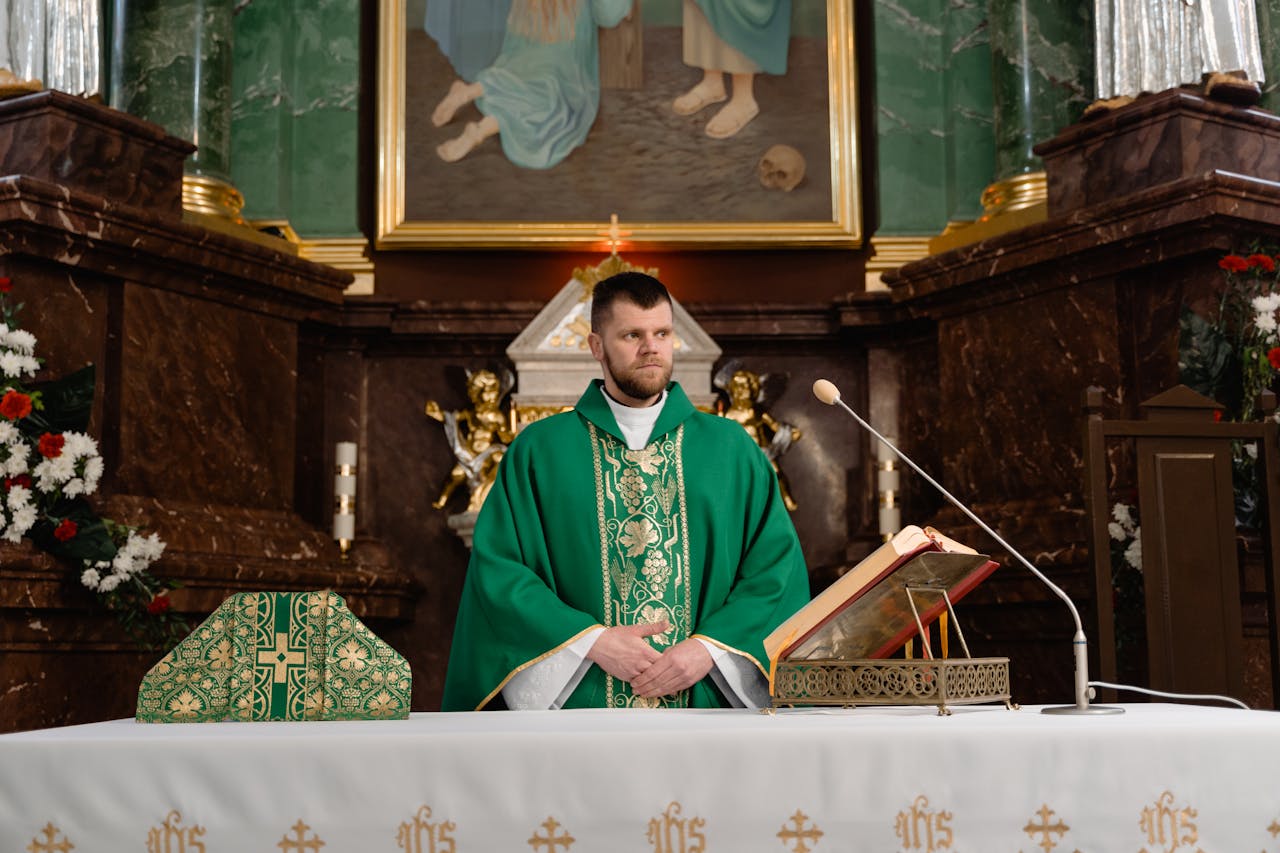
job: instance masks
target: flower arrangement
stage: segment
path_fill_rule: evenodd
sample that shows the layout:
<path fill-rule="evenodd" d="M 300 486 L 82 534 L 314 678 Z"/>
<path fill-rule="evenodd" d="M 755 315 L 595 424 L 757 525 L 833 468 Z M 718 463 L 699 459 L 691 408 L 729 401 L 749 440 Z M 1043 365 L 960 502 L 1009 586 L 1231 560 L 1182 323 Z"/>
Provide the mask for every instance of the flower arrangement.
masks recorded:
<path fill-rule="evenodd" d="M 1112 506 L 1111 520 L 1108 525 L 1112 571 L 1113 609 L 1116 619 L 1115 635 L 1117 654 L 1123 659 L 1139 646 L 1144 632 L 1139 621 L 1131 617 L 1145 611 L 1144 579 L 1142 569 L 1141 530 L 1134 505 L 1118 502 Z"/>
<path fill-rule="evenodd" d="M 156 577 L 148 569 L 163 553 L 165 545 L 156 534 L 143 535 L 136 529 L 99 516 L 88 501 L 104 473 L 104 464 L 95 440 L 85 432 L 93 400 L 94 374 L 92 365 L 53 382 L 32 383 L 43 362 L 35 355 L 36 337 L 18 327 L 17 315 L 23 306 L 9 304 L 12 280 L 0 276 L 0 428 L 0 476 L 4 479 L 0 500 L 0 538 L 15 544 L 26 538 L 45 551 L 74 565 L 79 583 L 98 594 L 136 640 L 145 647 L 158 646 L 186 633 L 185 623 L 172 612 L 168 592 L 178 585 Z"/>
<path fill-rule="evenodd" d="M 1179 365 L 1183 383 L 1225 405 L 1228 419 L 1244 422 L 1256 417 L 1256 399 L 1260 392 L 1273 386 L 1280 375 L 1280 274 L 1274 254 L 1256 252 L 1246 255 L 1228 254 L 1217 265 L 1226 272 L 1227 281 L 1215 317 L 1203 318 L 1184 306 L 1181 322 Z"/>
<path fill-rule="evenodd" d="M 1225 272 L 1227 281 L 1214 316 L 1205 318 L 1184 307 L 1180 321 L 1179 364 L 1182 383 L 1224 405 L 1226 419 L 1239 422 L 1252 421 L 1258 417 L 1257 398 L 1263 390 L 1276 388 L 1280 375 L 1280 261 L 1276 253 L 1258 248 L 1248 254 L 1227 254 L 1217 264 Z M 1237 442 L 1233 454 L 1233 475 L 1238 527 L 1258 528 L 1257 446 Z"/>

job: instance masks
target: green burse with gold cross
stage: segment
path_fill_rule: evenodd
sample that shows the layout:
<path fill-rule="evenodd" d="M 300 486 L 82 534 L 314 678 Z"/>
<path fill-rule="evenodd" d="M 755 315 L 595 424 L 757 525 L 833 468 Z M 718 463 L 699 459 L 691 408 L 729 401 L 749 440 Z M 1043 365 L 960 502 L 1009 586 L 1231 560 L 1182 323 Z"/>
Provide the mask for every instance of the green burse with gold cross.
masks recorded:
<path fill-rule="evenodd" d="M 407 661 L 356 618 L 339 595 L 326 590 L 310 592 L 255 592 L 232 595 L 146 674 L 139 689 L 136 719 L 140 722 L 180 722 L 405 719 L 409 714 L 412 675 Z"/>

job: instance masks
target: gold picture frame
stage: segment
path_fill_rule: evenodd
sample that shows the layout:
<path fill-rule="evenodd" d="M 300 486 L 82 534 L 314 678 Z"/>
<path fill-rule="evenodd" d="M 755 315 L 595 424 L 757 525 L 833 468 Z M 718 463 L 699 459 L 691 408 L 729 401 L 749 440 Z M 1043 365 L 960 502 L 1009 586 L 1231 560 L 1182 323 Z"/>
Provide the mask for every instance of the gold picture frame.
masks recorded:
<path fill-rule="evenodd" d="M 424 120 L 450 81 L 422 74 L 420 55 L 427 35 L 417 22 L 411 34 L 406 12 L 411 4 L 424 9 L 423 0 L 379 0 L 377 135 L 377 231 L 374 244 L 380 249 L 442 248 L 591 249 L 608 248 L 610 213 L 619 215 L 624 246 L 638 250 L 657 249 L 809 247 L 856 248 L 863 242 L 854 29 L 852 0 L 825 0 L 826 76 L 826 115 L 808 116 L 818 140 L 827 135 L 829 164 L 814 156 L 805 185 L 809 215 L 784 219 L 746 218 L 738 220 L 710 208 L 699 212 L 716 218 L 696 219 L 682 213 L 705 200 L 706 193 L 680 199 L 679 176 L 665 178 L 667 194 L 658 203 L 667 204 L 674 218 L 649 215 L 632 218 L 628 202 L 637 199 L 637 190 L 620 190 L 616 205 L 606 210 L 598 198 L 584 215 L 536 219 L 516 202 L 520 180 L 541 181 L 535 199 L 554 199 L 572 207 L 571 195 L 553 181 L 554 169 L 539 173 L 496 162 L 502 151 L 498 138 L 485 141 L 488 167 L 470 164 L 471 178 L 461 179 L 461 163 L 437 162 L 434 143 L 435 126 Z M 801 194 L 752 187 L 756 206 L 776 210 L 799 199 Z M 481 214 L 454 215 L 451 204 L 463 196 L 472 201 L 471 190 L 486 193 L 493 203 Z M 743 196 L 757 181 L 755 152 L 750 160 L 740 157 L 732 163 Z M 679 139 L 685 150 L 700 144 L 714 152 L 715 141 Z M 626 121 L 657 121 L 650 112 L 625 114 Z M 595 168 L 589 178 L 605 180 L 612 169 Z M 413 81 L 406 80 L 410 54 L 415 64 Z M 593 156 L 609 158 L 610 151 L 597 147 Z M 663 153 L 654 164 L 661 169 L 670 158 Z M 406 138 L 407 122 L 420 138 Z M 453 189 L 444 188 L 437 180 L 455 182 Z M 829 203 L 821 194 L 829 179 Z M 787 140 L 759 140 L 756 150 L 763 152 L 764 142 Z M 429 80 L 431 97 L 423 97 Z M 616 156 L 632 157 L 629 149 Z M 650 181 L 639 192 L 647 195 Z"/>

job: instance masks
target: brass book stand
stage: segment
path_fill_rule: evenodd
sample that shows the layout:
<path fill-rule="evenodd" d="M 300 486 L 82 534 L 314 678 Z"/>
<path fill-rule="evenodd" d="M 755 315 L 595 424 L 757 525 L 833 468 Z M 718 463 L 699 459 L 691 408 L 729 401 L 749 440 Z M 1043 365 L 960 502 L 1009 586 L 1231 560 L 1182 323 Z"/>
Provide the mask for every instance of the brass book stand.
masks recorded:
<path fill-rule="evenodd" d="M 880 705 L 911 706 L 936 705 L 939 715 L 951 715 L 950 706 L 1002 702 L 1011 710 L 1019 707 L 1011 701 L 1008 657 L 975 658 L 971 656 L 947 588 L 930 585 L 907 585 L 903 589 L 926 655 L 920 659 L 845 659 L 828 657 L 807 659 L 785 658 L 777 660 L 772 685 L 772 707 L 821 706 L 851 707 Z M 964 652 L 961 659 L 935 659 L 914 597 L 919 594 L 938 595 L 943 600 Z"/>

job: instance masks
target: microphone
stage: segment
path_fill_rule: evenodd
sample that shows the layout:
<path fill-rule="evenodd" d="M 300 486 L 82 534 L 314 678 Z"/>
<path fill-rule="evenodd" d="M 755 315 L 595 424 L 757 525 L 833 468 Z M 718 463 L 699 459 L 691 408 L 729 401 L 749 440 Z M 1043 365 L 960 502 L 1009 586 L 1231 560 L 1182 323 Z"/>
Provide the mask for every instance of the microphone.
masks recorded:
<path fill-rule="evenodd" d="M 813 394 L 826 405 L 839 405 L 863 427 L 931 485 L 1057 595 L 1067 606 L 1073 618 L 1076 630 L 1073 640 L 1075 671 L 1075 705 L 1046 707 L 1041 712 L 1055 714 L 1116 714 L 1125 712 L 1123 708 L 1112 706 L 1090 705 L 1091 693 L 1088 675 L 1087 642 L 1078 610 L 1067 594 L 938 482 L 842 401 L 839 389 L 831 381 L 820 379 L 813 383 Z"/>

